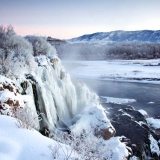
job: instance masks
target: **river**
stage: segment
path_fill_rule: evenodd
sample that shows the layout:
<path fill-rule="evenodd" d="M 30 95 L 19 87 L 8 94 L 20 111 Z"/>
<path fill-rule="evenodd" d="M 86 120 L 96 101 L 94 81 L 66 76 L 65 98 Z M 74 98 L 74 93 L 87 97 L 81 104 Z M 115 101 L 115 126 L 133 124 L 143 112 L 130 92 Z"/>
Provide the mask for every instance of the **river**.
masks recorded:
<path fill-rule="evenodd" d="M 89 88 L 95 92 L 100 96 L 112 97 L 121 98 L 136 99 L 134 100 L 138 101 L 130 104 L 131 105 L 137 110 L 142 109 L 146 111 L 147 112 L 149 116 L 156 118 L 160 118 L 160 88 L 159 84 L 149 84 L 145 83 L 129 82 L 109 81 L 102 80 L 86 79 L 79 79 L 82 81 L 86 83 Z M 148 103 L 150 102 L 155 102 L 153 103 Z"/>

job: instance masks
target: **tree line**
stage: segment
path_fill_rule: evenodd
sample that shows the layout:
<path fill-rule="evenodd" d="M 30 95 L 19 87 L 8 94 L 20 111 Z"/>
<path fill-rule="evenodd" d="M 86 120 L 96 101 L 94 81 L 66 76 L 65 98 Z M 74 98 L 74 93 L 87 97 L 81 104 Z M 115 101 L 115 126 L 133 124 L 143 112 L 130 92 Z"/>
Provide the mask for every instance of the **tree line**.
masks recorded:
<path fill-rule="evenodd" d="M 116 59 L 153 59 L 160 58 L 160 43 L 119 43 L 102 45 L 90 44 L 81 44 L 79 43 L 75 44 L 71 44 L 68 43 L 64 44 L 55 46 L 57 50 L 58 54 L 61 59 L 72 59 L 81 60 L 97 60 Z"/>

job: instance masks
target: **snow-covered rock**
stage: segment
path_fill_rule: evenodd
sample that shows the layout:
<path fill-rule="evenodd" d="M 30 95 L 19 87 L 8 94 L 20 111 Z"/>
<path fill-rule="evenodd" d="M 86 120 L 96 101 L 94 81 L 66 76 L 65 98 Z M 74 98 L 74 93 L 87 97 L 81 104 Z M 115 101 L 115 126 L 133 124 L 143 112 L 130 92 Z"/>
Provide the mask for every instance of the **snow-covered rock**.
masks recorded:
<path fill-rule="evenodd" d="M 105 109 L 100 105 L 96 106 L 89 107 L 91 106 L 89 106 L 86 108 L 79 114 L 74 117 L 73 122 L 73 124 L 75 125 L 71 126 L 71 130 L 73 133 L 80 134 L 85 131 L 86 133 L 90 133 L 92 130 L 98 137 L 98 135 L 102 136 L 105 140 L 107 140 L 114 136 L 116 131 L 115 130 L 111 124 L 109 120 L 106 116 Z"/>
<path fill-rule="evenodd" d="M 24 102 L 21 98 L 21 95 L 19 91 L 16 87 L 15 83 L 14 83 L 9 79 L 5 77 L 0 75 L 0 113 L 4 115 L 7 115 L 12 116 L 12 110 L 16 110 L 17 108 L 22 107 L 24 106 Z"/>

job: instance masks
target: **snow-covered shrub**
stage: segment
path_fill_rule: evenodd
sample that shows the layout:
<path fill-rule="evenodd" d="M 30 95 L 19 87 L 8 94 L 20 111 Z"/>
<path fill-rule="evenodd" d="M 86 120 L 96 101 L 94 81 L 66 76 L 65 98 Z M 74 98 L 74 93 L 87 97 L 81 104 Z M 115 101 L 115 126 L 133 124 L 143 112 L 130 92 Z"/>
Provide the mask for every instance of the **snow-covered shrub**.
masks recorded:
<path fill-rule="evenodd" d="M 32 43 L 34 52 L 34 56 L 43 55 L 49 56 L 56 55 L 57 53 L 55 47 L 53 46 L 49 43 L 48 43 L 46 38 L 45 37 L 37 36 L 28 36 L 25 38 L 29 40 L 28 41 Z"/>
<path fill-rule="evenodd" d="M 15 52 L 21 50 L 19 51 L 24 50 L 29 50 L 32 54 L 33 52 L 32 45 L 25 39 L 23 37 L 19 36 L 18 37 L 14 31 L 13 27 L 11 26 L 6 27 L 0 26 L 0 47 L 2 50 L 3 48 L 6 54 L 9 52 L 7 51 L 14 50 Z"/>
<path fill-rule="evenodd" d="M 20 128 L 30 129 L 30 130 L 37 127 L 37 125 L 36 121 L 38 118 L 38 121 L 41 121 L 42 119 L 40 115 L 41 115 L 41 113 L 36 115 L 35 114 L 31 109 L 27 107 L 22 107 L 24 108 L 19 108 L 15 110 L 13 110 L 13 117 L 17 118 L 16 119 L 16 125 Z"/>
<path fill-rule="evenodd" d="M 12 26 L 5 27 L 1 26 L 0 27 L 0 48 L 2 48 L 6 51 L 9 50 L 7 49 L 12 47 L 12 46 L 8 44 L 11 44 L 10 36 L 11 37 L 15 35 L 16 35 Z"/>
<path fill-rule="evenodd" d="M 57 144 L 56 148 L 51 148 L 53 155 L 55 158 L 58 154 L 58 150 L 61 149 L 63 144 L 66 144 L 71 147 L 71 150 L 67 150 L 67 148 L 64 150 L 63 150 L 65 157 L 66 155 L 66 160 L 68 160 L 69 159 L 71 154 L 75 152 L 76 153 L 79 155 L 76 158 L 75 156 L 75 160 L 102 160 L 106 159 L 104 157 L 106 151 L 103 145 L 103 139 L 99 137 L 95 137 L 93 134 L 93 130 L 92 132 L 91 130 L 89 134 L 86 134 L 85 132 L 79 136 L 72 133 L 71 134 L 63 133 L 59 134 L 59 136 L 57 140 L 56 138 Z"/>
<path fill-rule="evenodd" d="M 53 147 L 53 146 L 49 146 L 50 149 L 52 153 L 53 159 L 54 160 L 61 160 L 61 156 L 60 151 L 64 152 L 63 153 L 63 156 L 64 160 L 81 160 L 77 157 L 79 157 L 73 149 L 68 146 L 61 143 L 59 143 L 56 141 L 54 141 L 58 143 Z"/>

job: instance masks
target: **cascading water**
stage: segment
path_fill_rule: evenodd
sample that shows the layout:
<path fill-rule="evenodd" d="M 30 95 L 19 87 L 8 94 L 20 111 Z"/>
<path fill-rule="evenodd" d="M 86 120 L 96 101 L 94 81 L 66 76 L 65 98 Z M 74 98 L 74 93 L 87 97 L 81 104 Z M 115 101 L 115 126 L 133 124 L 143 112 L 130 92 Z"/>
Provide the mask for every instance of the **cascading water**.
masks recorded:
<path fill-rule="evenodd" d="M 69 74 L 65 73 L 65 75 L 62 79 L 61 75 L 61 71 L 65 72 L 65 71 L 59 59 L 57 58 L 51 61 L 45 59 L 47 57 L 43 57 L 46 61 L 45 65 L 41 65 L 39 66 L 35 76 L 33 76 L 32 80 L 32 84 L 28 85 L 33 87 L 32 88 L 32 92 L 29 86 L 26 92 L 30 95 L 30 94 L 34 95 L 35 107 L 38 112 L 43 113 L 42 116 L 43 120 L 39 123 L 41 127 L 48 126 L 51 128 L 58 127 L 56 128 L 70 127 L 72 124 L 72 118 L 83 110 L 87 104 L 91 103 L 91 96 L 93 99 L 93 96 L 91 92 L 89 92 L 88 88 L 83 85 L 82 86 L 78 85 L 76 89 L 72 83 Z M 77 92 L 79 97 L 77 99 Z M 30 80 L 29 83 L 31 83 Z M 94 95 L 96 98 L 95 94 Z"/>

